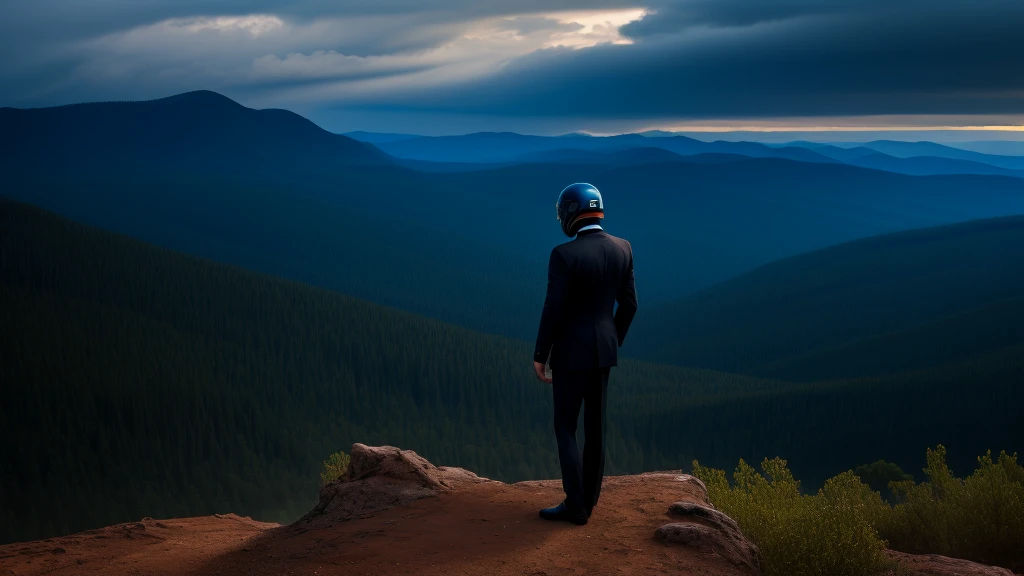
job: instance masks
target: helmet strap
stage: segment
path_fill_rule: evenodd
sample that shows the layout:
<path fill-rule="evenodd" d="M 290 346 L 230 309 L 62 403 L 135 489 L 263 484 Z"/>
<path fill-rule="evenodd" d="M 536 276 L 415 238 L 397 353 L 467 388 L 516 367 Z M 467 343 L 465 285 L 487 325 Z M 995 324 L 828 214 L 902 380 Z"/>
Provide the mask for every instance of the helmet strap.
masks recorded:
<path fill-rule="evenodd" d="M 604 214 L 600 212 L 589 212 L 580 214 L 573 218 L 568 228 L 571 233 L 572 231 L 574 236 L 577 231 L 577 227 L 585 221 L 590 220 L 600 219 L 604 218 Z"/>
<path fill-rule="evenodd" d="M 585 219 L 598 218 L 604 218 L 604 214 L 600 212 L 589 212 L 585 213 L 581 213 L 571 220 L 569 228 L 571 228 L 576 225 L 580 221 Z"/>

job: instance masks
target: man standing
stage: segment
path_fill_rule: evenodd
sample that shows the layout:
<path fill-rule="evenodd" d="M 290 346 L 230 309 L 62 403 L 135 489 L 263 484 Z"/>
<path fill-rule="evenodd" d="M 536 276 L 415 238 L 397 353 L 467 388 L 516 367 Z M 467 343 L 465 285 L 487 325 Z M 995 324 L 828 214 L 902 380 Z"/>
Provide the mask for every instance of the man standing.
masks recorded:
<path fill-rule="evenodd" d="M 579 525 L 586 524 L 599 497 L 604 467 L 604 435 L 607 388 L 610 368 L 617 364 L 617 347 L 621 346 L 637 309 L 631 246 L 627 241 L 605 233 L 599 222 L 605 215 L 600 191 L 590 184 L 571 184 L 561 192 L 556 203 L 557 217 L 565 234 L 574 240 L 555 247 L 550 255 L 547 290 L 534 355 L 534 367 L 538 379 L 553 384 L 554 421 L 565 499 L 559 505 L 541 510 L 540 517 L 550 520 L 566 521 Z M 584 404 L 584 452 L 581 460 L 576 438 L 577 421 Z M 550 365 L 551 375 L 546 374 L 545 361 Z"/>

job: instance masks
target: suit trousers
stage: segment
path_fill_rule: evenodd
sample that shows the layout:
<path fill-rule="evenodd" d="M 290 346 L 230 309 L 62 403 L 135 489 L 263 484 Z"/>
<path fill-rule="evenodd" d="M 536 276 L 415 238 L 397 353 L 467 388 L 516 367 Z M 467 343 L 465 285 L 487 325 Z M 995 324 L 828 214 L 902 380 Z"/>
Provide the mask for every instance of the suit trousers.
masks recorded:
<path fill-rule="evenodd" d="M 553 370 L 554 426 L 557 442 L 566 505 L 572 509 L 593 508 L 598 501 L 604 472 L 606 401 L 610 368 L 597 368 L 588 370 L 572 371 Z M 584 450 L 581 458 L 576 436 L 577 426 L 581 404 L 584 408 Z"/>

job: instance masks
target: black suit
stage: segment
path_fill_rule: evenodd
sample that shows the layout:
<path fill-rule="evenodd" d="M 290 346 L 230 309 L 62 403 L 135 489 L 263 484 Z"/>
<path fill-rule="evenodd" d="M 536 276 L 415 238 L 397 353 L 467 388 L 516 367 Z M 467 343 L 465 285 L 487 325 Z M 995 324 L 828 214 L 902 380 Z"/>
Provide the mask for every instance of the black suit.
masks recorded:
<path fill-rule="evenodd" d="M 571 508 L 592 508 L 598 500 L 603 472 L 605 403 L 610 367 L 617 365 L 617 347 L 621 346 L 637 309 L 631 246 L 628 242 L 597 229 L 580 232 L 574 240 L 554 248 L 549 261 L 548 286 L 533 360 L 543 362 L 549 359 L 553 375 L 554 423 L 567 506 Z M 576 425 L 582 403 L 586 406 L 584 417 L 585 440 L 582 464 L 576 440 Z"/>

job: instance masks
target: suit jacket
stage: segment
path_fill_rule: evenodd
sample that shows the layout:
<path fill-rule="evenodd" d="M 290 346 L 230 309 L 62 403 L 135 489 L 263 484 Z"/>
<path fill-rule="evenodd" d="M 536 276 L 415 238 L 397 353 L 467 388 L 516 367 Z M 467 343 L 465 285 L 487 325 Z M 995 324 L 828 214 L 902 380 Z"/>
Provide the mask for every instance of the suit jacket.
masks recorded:
<path fill-rule="evenodd" d="M 612 236 L 599 228 L 581 232 L 574 240 L 554 247 L 549 262 L 547 291 L 539 328 L 534 357 L 534 361 L 545 362 L 550 354 L 551 370 L 583 370 L 617 365 L 617 347 L 621 346 L 638 306 L 634 280 L 631 246 L 626 240 Z M 613 312 L 616 300 L 620 306 Z"/>

